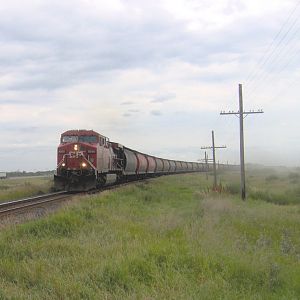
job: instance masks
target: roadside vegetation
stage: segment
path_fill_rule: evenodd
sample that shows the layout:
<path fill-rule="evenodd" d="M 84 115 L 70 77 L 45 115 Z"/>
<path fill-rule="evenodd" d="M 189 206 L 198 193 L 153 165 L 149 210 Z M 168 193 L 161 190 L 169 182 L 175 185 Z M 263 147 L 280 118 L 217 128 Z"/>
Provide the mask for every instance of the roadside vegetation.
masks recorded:
<path fill-rule="evenodd" d="M 212 177 L 207 182 L 204 174 L 193 174 L 166 176 L 90 196 L 79 198 L 61 211 L 42 219 L 24 224 L 5 228 L 0 234 L 0 299 L 270 299 L 300 299 L 300 201 L 292 200 L 280 205 L 276 202 L 251 196 L 243 203 L 236 192 L 238 174 L 223 172 L 221 176 L 222 184 L 226 187 L 221 194 L 208 190 Z M 276 173 L 277 178 L 267 179 L 274 173 L 264 172 L 255 177 L 251 171 L 248 178 L 251 183 L 251 194 L 255 189 L 275 193 L 284 193 L 276 186 L 281 184 L 292 191 L 298 187 L 287 174 Z"/>
<path fill-rule="evenodd" d="M 0 202 L 2 202 L 20 199 L 32 196 L 39 195 L 51 192 L 53 189 L 53 177 L 46 176 L 44 177 L 33 177 L 27 178 L 23 177 L 2 179 L 0 181 Z"/>

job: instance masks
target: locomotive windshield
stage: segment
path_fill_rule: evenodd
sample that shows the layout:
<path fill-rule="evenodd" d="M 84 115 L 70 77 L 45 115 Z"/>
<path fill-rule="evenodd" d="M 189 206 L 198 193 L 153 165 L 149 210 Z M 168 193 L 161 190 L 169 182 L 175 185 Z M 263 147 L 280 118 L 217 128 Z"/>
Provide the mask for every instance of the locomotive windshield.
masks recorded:
<path fill-rule="evenodd" d="M 62 139 L 62 143 L 69 143 L 78 142 L 78 136 L 73 136 L 74 135 L 70 136 L 63 136 Z"/>
<path fill-rule="evenodd" d="M 97 136 L 80 136 L 79 138 L 79 142 L 88 143 L 97 143 L 98 139 L 97 140 Z"/>
<path fill-rule="evenodd" d="M 73 143 L 77 142 L 90 143 L 97 143 L 98 141 L 98 140 L 97 136 L 78 136 L 80 137 L 73 135 L 69 135 L 67 136 L 63 136 L 62 139 L 62 143 Z"/>

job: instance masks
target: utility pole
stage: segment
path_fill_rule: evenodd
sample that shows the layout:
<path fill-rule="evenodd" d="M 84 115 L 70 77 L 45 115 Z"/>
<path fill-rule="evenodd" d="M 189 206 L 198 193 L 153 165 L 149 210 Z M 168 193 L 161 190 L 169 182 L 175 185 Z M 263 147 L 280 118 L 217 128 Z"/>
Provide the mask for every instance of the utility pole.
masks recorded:
<path fill-rule="evenodd" d="M 225 147 L 227 146 L 215 146 L 214 131 L 212 131 L 212 146 L 205 147 L 201 147 L 201 149 L 212 149 L 213 151 L 213 166 L 214 178 L 214 182 L 213 187 L 215 191 L 217 187 L 217 177 L 216 164 L 216 160 L 215 149 L 227 148 Z"/>
<path fill-rule="evenodd" d="M 242 200 L 245 200 L 246 196 L 246 191 L 245 174 L 245 170 L 244 149 L 244 126 L 243 122 L 244 118 L 251 114 L 263 113 L 262 109 L 255 111 L 254 110 L 246 111 L 243 110 L 243 101 L 242 84 L 239 84 L 239 110 L 238 112 L 230 111 L 229 112 L 221 111 L 220 115 L 234 115 L 238 117 L 239 118 L 240 128 L 240 159 L 241 179 L 241 194 Z"/>
<path fill-rule="evenodd" d="M 209 165 L 209 161 L 213 161 L 213 159 L 209 159 L 206 150 L 204 154 L 204 159 L 199 159 L 198 161 L 204 162 L 203 164 L 204 170 L 206 174 L 206 180 L 208 180 Z"/>
<path fill-rule="evenodd" d="M 208 180 L 208 170 L 209 172 L 208 159 L 207 153 L 205 150 L 205 164 L 206 176 L 206 180 Z"/>

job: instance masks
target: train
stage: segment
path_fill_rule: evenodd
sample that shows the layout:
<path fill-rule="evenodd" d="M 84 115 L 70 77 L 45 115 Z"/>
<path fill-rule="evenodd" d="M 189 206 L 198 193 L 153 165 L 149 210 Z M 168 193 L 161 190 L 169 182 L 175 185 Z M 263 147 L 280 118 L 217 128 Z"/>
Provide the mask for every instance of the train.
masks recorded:
<path fill-rule="evenodd" d="M 193 162 L 179 161 L 161 158 L 143 153 L 129 148 L 121 144 L 111 141 L 106 137 L 93 130 L 80 129 L 82 130 L 69 130 L 61 134 L 60 143 L 57 150 L 57 166 L 54 178 L 55 189 L 68 191 L 72 192 L 87 191 L 100 188 L 104 186 L 139 179 L 177 173 L 192 172 L 197 172 L 205 170 L 203 163 Z"/>

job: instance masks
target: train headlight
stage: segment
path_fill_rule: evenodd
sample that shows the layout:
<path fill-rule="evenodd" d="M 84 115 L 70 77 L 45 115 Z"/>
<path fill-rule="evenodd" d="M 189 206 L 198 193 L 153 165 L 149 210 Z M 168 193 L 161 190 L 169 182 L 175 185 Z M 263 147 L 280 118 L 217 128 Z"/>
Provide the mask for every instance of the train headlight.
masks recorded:
<path fill-rule="evenodd" d="M 78 145 L 76 143 L 74 146 L 74 150 L 77 151 L 78 151 Z"/>
<path fill-rule="evenodd" d="M 81 164 L 83 168 L 84 168 L 88 165 L 84 162 Z"/>
<path fill-rule="evenodd" d="M 67 165 L 64 163 L 62 163 L 62 167 L 65 167 Z"/>

